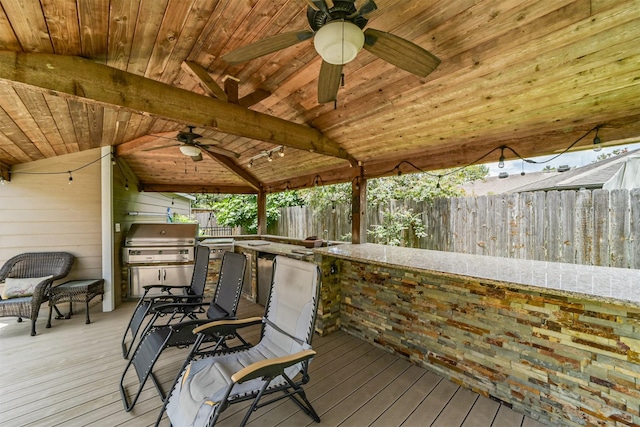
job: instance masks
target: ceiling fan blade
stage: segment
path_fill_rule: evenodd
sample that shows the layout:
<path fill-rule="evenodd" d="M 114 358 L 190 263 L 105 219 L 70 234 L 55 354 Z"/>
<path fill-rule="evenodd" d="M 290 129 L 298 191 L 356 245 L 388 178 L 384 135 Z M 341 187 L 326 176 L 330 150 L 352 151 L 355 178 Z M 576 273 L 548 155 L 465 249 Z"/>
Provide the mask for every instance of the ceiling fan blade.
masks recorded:
<path fill-rule="evenodd" d="M 152 151 L 156 150 L 170 147 L 179 146 L 182 144 L 178 143 L 176 144 L 172 144 L 160 146 L 144 149 L 141 151 Z"/>
<path fill-rule="evenodd" d="M 226 157 L 239 158 L 240 156 L 239 154 L 234 152 L 215 145 L 212 145 L 194 144 L 198 147 L 204 150 L 214 153 L 220 154 L 226 156 Z"/>
<path fill-rule="evenodd" d="M 274 35 L 234 50 L 220 57 L 228 63 L 234 65 L 254 59 L 277 51 L 289 47 L 313 37 L 314 33 L 308 30 L 290 32 Z"/>
<path fill-rule="evenodd" d="M 325 0 L 308 0 L 308 3 L 310 3 L 310 5 L 314 5 L 312 7 L 323 12 L 325 15 L 329 16 L 330 14 L 328 6 Z"/>
<path fill-rule="evenodd" d="M 202 153 L 200 153 L 196 156 L 191 156 L 191 159 L 195 162 L 202 161 L 203 159 Z"/>
<path fill-rule="evenodd" d="M 358 11 L 347 16 L 348 17 L 346 18 L 351 20 L 357 17 L 361 16 L 365 16 L 370 13 L 376 10 L 377 10 L 377 6 L 373 0 L 370 0 L 364 4 Z"/>
<path fill-rule="evenodd" d="M 340 85 L 342 73 L 342 65 L 333 65 L 323 60 L 321 67 L 318 82 L 318 102 L 321 103 L 331 102 L 336 100 L 337 93 Z"/>
<path fill-rule="evenodd" d="M 421 47 L 407 40 L 389 33 L 373 29 L 364 30 L 365 38 L 364 48 L 381 59 L 420 77 L 425 77 L 435 70 L 441 62 L 440 59 Z"/>

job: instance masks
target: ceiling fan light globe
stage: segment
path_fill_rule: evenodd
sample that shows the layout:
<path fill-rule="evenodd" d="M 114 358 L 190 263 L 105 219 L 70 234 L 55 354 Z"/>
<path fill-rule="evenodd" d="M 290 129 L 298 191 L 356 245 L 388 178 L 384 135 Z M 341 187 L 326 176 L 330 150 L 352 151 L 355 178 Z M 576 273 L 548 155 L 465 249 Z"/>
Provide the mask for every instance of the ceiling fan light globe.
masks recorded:
<path fill-rule="evenodd" d="M 364 34 L 358 26 L 348 21 L 334 21 L 326 24 L 317 31 L 314 37 L 314 45 L 316 50 L 325 62 L 334 65 L 342 65 L 352 61 L 363 47 L 365 39 Z"/>
<path fill-rule="evenodd" d="M 201 150 L 197 147 L 195 146 L 185 145 L 179 147 L 180 151 L 186 156 L 192 157 L 196 157 L 201 154 Z"/>

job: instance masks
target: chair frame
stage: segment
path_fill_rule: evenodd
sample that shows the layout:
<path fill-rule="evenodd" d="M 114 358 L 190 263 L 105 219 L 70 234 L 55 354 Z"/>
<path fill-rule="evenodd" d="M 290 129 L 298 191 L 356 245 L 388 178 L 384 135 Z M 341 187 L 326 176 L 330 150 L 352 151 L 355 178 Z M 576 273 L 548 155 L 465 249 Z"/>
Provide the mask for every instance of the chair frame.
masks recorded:
<path fill-rule="evenodd" d="M 49 300 L 51 289 L 53 282 L 67 276 L 71 270 L 75 257 L 67 252 L 31 252 L 17 255 L 7 260 L 0 270 L 0 282 L 8 278 L 34 278 L 52 275 L 52 278 L 42 281 L 36 285 L 33 295 L 28 297 L 5 299 L 0 299 L 0 317 L 18 317 L 18 322 L 22 322 L 22 318 L 29 318 L 31 322 L 31 336 L 36 336 L 36 323 L 41 305 Z"/>
<path fill-rule="evenodd" d="M 316 422 L 320 423 L 320 418 L 306 396 L 302 386 L 308 383 L 310 379 L 308 372 L 309 361 L 315 356 L 316 352 L 310 348 L 299 352 L 281 357 L 259 361 L 249 365 L 231 376 L 232 383 L 228 386 L 223 399 L 219 403 L 208 421 L 207 426 L 211 427 L 215 425 L 220 415 L 232 404 L 253 400 L 240 425 L 245 426 L 253 412 L 262 407 L 285 398 L 290 398 L 311 418 Z M 273 284 L 279 256 L 274 261 L 274 274 L 267 303 L 264 317 L 254 317 L 245 319 L 216 321 L 202 325 L 194 329 L 193 333 L 198 335 L 197 340 L 175 379 L 158 416 L 155 426 L 159 426 L 170 399 L 172 391 L 180 380 L 185 369 L 194 360 L 216 354 L 230 354 L 248 350 L 245 348 L 226 350 L 221 348 L 224 342 L 224 337 L 231 334 L 237 334 L 237 330 L 260 324 L 262 325 L 260 339 L 264 337 L 265 330 L 268 325 L 298 341 L 298 339 L 286 333 L 268 320 L 268 316 L 271 303 Z M 241 383 L 262 377 L 264 383 L 259 391 L 253 393 L 228 399 L 235 384 Z M 322 274 L 320 268 L 316 266 L 317 271 L 315 288 L 313 315 L 306 343 L 311 345 L 314 332 L 320 295 L 321 279 Z M 300 379 L 295 381 L 287 376 L 284 371 L 287 367 L 300 363 L 302 368 L 298 374 Z M 200 346 L 207 340 L 207 336 L 216 336 L 218 340 L 213 350 L 201 351 Z M 284 384 L 270 387 L 271 381 L 280 376 L 286 380 Z M 265 401 L 261 401 L 263 397 L 280 392 L 284 394 Z"/>
<path fill-rule="evenodd" d="M 155 313 L 146 331 L 142 336 L 132 356 L 129 360 L 122 375 L 119 387 L 125 411 L 130 412 L 136 403 L 148 378 L 152 380 L 161 398 L 165 400 L 165 393 L 153 372 L 154 367 L 164 349 L 170 347 L 188 347 L 196 342 L 196 336 L 192 332 L 195 327 L 217 320 L 228 319 L 236 319 L 236 314 L 244 280 L 246 264 L 246 256 L 238 253 L 226 252 L 222 260 L 215 293 L 210 303 L 171 303 L 154 306 Z M 169 324 L 156 325 L 155 322 L 162 313 L 174 313 L 178 310 L 201 308 L 209 306 L 206 319 L 198 319 Z M 133 398 L 129 398 L 124 386 L 125 377 L 131 366 L 133 366 L 140 382 L 138 390 Z M 235 288 L 233 295 L 234 300 L 228 312 L 218 304 L 222 292 L 229 289 L 222 289 L 224 285 L 230 288 L 232 284 Z M 225 270 L 225 264 L 232 268 L 237 266 L 230 264 L 235 261 L 241 264 L 238 277 L 231 276 L 232 283 L 227 280 L 230 272 Z M 234 337 L 241 341 L 243 346 L 251 346 L 237 333 Z M 224 338 L 231 339 L 231 335 Z M 217 341 L 218 337 L 211 339 Z"/>
<path fill-rule="evenodd" d="M 203 298 L 208 271 L 210 247 L 197 245 L 195 249 L 195 263 L 191 283 L 187 285 L 150 285 L 144 286 L 144 294 L 140 297 L 123 335 L 121 343 L 123 358 L 127 359 L 134 346 L 138 334 L 142 329 L 141 337 L 151 326 L 150 320 L 145 324 L 145 318 L 152 315 L 154 322 L 157 318 L 155 308 L 160 305 L 175 303 L 201 303 Z M 196 319 L 197 310 L 200 306 L 174 305 L 174 312 L 159 312 L 158 316 L 168 316 L 167 324 L 179 316 L 181 321 L 188 317 Z M 158 288 L 164 294 L 148 296 L 148 292 Z M 129 331 L 131 331 L 132 340 L 128 348 L 126 342 Z M 182 295 L 172 294 L 176 291 L 181 291 Z"/>

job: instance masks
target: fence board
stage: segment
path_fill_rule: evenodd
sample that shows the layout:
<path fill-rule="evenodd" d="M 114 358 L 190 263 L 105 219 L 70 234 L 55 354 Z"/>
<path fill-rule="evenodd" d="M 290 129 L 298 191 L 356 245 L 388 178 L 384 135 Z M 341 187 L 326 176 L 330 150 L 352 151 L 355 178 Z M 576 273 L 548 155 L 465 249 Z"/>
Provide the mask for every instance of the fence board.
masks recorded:
<path fill-rule="evenodd" d="M 630 268 L 640 269 L 640 194 L 640 189 L 633 189 L 630 193 L 630 252 Z"/>
<path fill-rule="evenodd" d="M 535 193 L 522 193 L 520 196 L 519 205 L 519 209 L 521 212 L 521 219 L 519 222 L 519 232 L 522 242 L 522 254 L 521 258 L 526 259 L 535 259 L 535 230 L 536 222 L 534 204 Z"/>
<path fill-rule="evenodd" d="M 545 236 L 547 243 L 548 257 L 549 261 L 560 262 L 561 258 L 561 234 L 560 217 L 559 213 L 561 208 L 561 199 L 558 191 L 549 191 L 547 194 L 547 205 L 545 211 L 546 225 L 545 232 Z"/>
<path fill-rule="evenodd" d="M 507 204 L 508 224 L 509 252 L 508 257 L 513 258 L 520 259 L 524 258 L 524 250 L 522 241 L 523 241 L 520 229 L 520 223 L 522 220 L 522 212 L 519 208 L 520 204 L 519 202 L 520 198 L 520 193 L 508 194 Z"/>
<path fill-rule="evenodd" d="M 593 196 L 594 216 L 594 265 L 609 265 L 610 261 L 609 252 L 609 192 L 605 190 L 594 190 L 592 196 Z"/>
<path fill-rule="evenodd" d="M 576 197 L 575 206 L 574 239 L 573 238 L 575 253 L 575 263 L 580 264 L 591 264 L 593 255 L 593 241 L 592 237 L 594 228 L 591 191 L 579 191 Z"/>
<path fill-rule="evenodd" d="M 496 224 L 497 232 L 496 251 L 495 256 L 504 257 L 509 257 L 510 251 L 509 244 L 510 246 L 509 231 L 509 196 L 506 194 L 497 195 L 498 204 L 496 206 Z"/>
<path fill-rule="evenodd" d="M 560 214 L 561 220 L 559 226 L 561 250 L 560 261 L 567 263 L 575 263 L 574 232 L 575 204 L 576 192 L 572 191 L 560 191 L 561 203 Z"/>
<path fill-rule="evenodd" d="M 611 209 L 610 218 L 609 238 L 610 244 L 610 254 L 611 258 L 610 265 L 616 267 L 623 267 L 628 260 L 626 243 L 628 237 L 629 230 L 627 226 L 629 217 L 627 204 L 628 196 L 628 191 L 624 190 L 611 190 L 610 194 L 611 206 L 615 206 L 615 209 Z"/>
<path fill-rule="evenodd" d="M 548 242 L 545 237 L 545 230 L 547 226 L 547 218 L 545 214 L 546 210 L 546 193 L 541 191 L 533 193 L 534 200 L 533 203 L 535 214 L 534 220 L 535 222 L 532 232 L 534 236 L 534 260 L 548 260 Z"/>
<path fill-rule="evenodd" d="M 481 255 L 486 255 L 487 251 L 488 230 L 487 221 L 487 217 L 488 201 L 487 197 L 480 197 L 476 198 L 477 202 L 477 230 L 478 228 L 477 237 L 476 249 L 475 253 Z"/>

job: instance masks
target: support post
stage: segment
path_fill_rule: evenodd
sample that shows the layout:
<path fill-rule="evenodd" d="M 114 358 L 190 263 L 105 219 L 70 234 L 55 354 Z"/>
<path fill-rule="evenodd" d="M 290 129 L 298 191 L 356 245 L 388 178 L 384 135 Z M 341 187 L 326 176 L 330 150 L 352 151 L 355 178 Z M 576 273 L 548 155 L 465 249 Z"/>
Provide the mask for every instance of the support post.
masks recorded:
<path fill-rule="evenodd" d="M 366 243 L 367 239 L 366 232 L 367 228 L 366 219 L 367 194 L 366 187 L 367 182 L 364 176 L 364 172 L 363 167 L 360 167 L 360 174 L 352 182 L 352 243 L 355 244 Z"/>
<path fill-rule="evenodd" d="M 257 231 L 259 235 L 267 234 L 267 221 L 266 192 L 263 190 L 259 190 L 257 196 L 257 201 L 258 223 L 258 229 Z"/>

